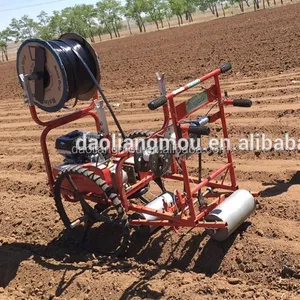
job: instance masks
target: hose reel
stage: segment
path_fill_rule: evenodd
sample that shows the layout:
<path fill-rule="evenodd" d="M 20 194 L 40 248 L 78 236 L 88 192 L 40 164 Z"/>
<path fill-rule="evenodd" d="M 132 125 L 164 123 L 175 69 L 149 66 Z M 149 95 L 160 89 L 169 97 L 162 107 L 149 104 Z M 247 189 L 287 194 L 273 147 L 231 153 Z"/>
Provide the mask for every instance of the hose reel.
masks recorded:
<path fill-rule="evenodd" d="M 65 33 L 57 40 L 46 41 L 39 39 L 27 39 L 20 47 L 17 54 L 17 74 L 29 75 L 29 82 L 35 104 L 41 109 L 48 112 L 56 112 L 63 108 L 68 100 L 75 98 L 79 100 L 89 100 L 94 94 L 97 88 L 95 83 L 81 61 L 75 53 L 79 54 L 89 68 L 94 77 L 99 84 L 100 80 L 100 65 L 98 57 L 94 49 L 84 38 L 77 34 L 73 33 Z"/>

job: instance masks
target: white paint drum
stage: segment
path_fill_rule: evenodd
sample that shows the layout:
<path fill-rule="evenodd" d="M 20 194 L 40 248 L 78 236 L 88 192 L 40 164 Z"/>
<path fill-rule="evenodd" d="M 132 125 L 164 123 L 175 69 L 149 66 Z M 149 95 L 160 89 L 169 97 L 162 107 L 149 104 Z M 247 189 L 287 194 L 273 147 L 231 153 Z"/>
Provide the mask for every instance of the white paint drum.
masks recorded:
<path fill-rule="evenodd" d="M 211 229 L 206 230 L 211 237 L 215 240 L 220 241 L 224 241 L 255 211 L 256 206 L 256 202 L 253 196 L 249 191 L 240 189 L 236 191 L 228 197 L 219 205 L 215 209 L 209 213 L 205 219 L 207 221 L 218 221 L 227 222 L 228 226 L 225 228 L 215 230 Z"/>

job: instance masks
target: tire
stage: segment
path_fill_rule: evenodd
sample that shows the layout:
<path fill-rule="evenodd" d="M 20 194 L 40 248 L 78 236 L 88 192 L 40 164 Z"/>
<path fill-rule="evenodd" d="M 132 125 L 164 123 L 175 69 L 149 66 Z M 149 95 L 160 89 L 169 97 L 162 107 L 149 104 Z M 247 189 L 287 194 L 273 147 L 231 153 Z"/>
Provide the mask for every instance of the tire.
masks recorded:
<path fill-rule="evenodd" d="M 123 206 L 116 193 L 113 192 L 112 188 L 108 186 L 104 180 L 93 172 L 79 166 L 71 166 L 60 172 L 55 179 L 54 190 L 54 198 L 56 207 L 62 221 L 68 232 L 74 232 L 75 228 L 70 225 L 74 222 L 67 213 L 64 204 L 69 203 L 73 205 L 80 204 L 81 210 L 81 216 L 85 219 L 84 223 L 86 227 L 88 227 L 87 222 L 92 226 L 97 223 L 102 223 L 99 227 L 107 225 L 112 226 L 117 225 L 121 230 L 122 238 L 115 250 L 102 250 L 92 251 L 90 248 L 89 251 L 93 252 L 100 252 L 100 254 L 113 255 L 119 256 L 125 254 L 129 244 L 130 232 L 130 228 L 127 214 Z M 89 204 L 90 210 L 89 214 L 83 211 L 81 200 L 76 199 L 76 190 L 73 190 L 73 195 L 72 202 L 66 200 L 62 194 L 64 189 L 62 186 L 64 180 L 72 181 L 75 186 L 72 176 L 74 175 L 81 176 L 86 180 L 91 181 L 91 183 L 102 190 L 107 198 L 107 199 L 111 200 L 112 206 L 106 205 L 100 205 L 101 209 L 99 209 L 98 203 L 93 209 Z M 107 219 L 112 217 L 103 214 L 110 209 L 114 210 L 115 218 L 110 220 L 112 222 L 105 222 L 104 216 Z M 88 202 L 84 199 L 84 195 L 76 189 L 79 194 L 77 194 L 79 199 L 81 196 L 88 205 Z M 108 241 L 100 241 L 105 243 L 106 245 Z"/>
<path fill-rule="evenodd" d="M 134 131 L 133 131 L 125 136 L 125 140 L 127 137 L 127 139 L 142 138 L 147 138 L 149 137 L 154 133 L 149 131 L 143 130 L 136 130 Z"/>

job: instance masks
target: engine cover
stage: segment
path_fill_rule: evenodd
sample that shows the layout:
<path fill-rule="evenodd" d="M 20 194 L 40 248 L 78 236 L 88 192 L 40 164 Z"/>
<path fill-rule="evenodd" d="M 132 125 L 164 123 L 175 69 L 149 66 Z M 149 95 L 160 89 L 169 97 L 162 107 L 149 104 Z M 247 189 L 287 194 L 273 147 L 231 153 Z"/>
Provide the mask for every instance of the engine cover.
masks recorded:
<path fill-rule="evenodd" d="M 60 154 L 66 158 L 66 163 L 83 163 L 88 162 L 97 161 L 101 163 L 107 159 L 109 159 L 109 155 L 107 151 L 99 148 L 100 142 L 103 137 L 102 134 L 88 132 L 76 130 L 71 132 L 56 139 L 55 147 Z"/>

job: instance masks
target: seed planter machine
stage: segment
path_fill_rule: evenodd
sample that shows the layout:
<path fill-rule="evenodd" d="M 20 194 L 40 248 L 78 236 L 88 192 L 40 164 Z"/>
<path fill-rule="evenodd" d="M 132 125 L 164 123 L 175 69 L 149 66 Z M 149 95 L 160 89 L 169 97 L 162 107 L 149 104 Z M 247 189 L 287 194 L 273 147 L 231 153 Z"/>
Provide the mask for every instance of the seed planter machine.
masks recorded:
<path fill-rule="evenodd" d="M 35 39 L 26 40 L 20 47 L 17 56 L 17 71 L 32 118 L 37 124 L 43 127 L 40 140 L 51 195 L 54 198 L 57 210 L 67 230 L 71 232 L 77 237 L 81 234 L 81 243 L 88 243 L 90 232 L 97 228 L 102 228 L 98 234 L 90 237 L 96 241 L 98 251 L 107 254 L 122 255 L 129 246 L 131 228 L 149 232 L 155 229 L 166 226 L 176 230 L 181 227 L 200 227 L 206 230 L 212 238 L 221 241 L 227 239 L 255 210 L 255 194 L 238 188 L 231 151 L 225 151 L 227 162 L 206 177 L 202 178 L 202 151 L 183 151 L 179 146 L 179 141 L 186 140 L 188 145 L 187 150 L 191 150 L 191 142 L 210 134 L 210 125 L 218 121 L 222 124 L 222 133 L 226 143 L 228 133 L 224 108 L 228 105 L 251 107 L 252 101 L 243 99 L 233 100 L 221 94 L 219 76 L 231 69 L 231 64 L 226 64 L 172 92 L 167 94 L 163 75 L 157 74 L 160 96 L 147 104 L 150 110 L 162 110 L 164 119 L 161 129 L 153 133 L 137 130 L 126 136 L 100 86 L 100 65 L 94 49 L 79 35 L 72 33 L 62 35 L 58 40 L 46 41 Z M 79 120 L 92 116 L 96 128 L 95 132 L 89 132 L 74 130 L 57 138 L 55 144 L 56 149 L 64 158 L 60 165 L 52 166 L 48 150 L 47 138 L 50 131 Z M 45 112 L 57 112 L 63 108 L 71 109 L 65 105 L 70 99 L 83 100 L 91 100 L 88 106 L 46 121 L 41 120 L 41 114 L 37 112 L 36 107 Z M 104 108 L 104 103 L 121 135 L 124 142 L 118 152 L 112 150 L 111 143 L 112 135 L 109 131 Z M 177 96 L 209 80 L 213 81 L 212 85 L 184 101 L 178 101 Z M 187 160 L 193 155 L 198 157 L 198 176 L 191 176 L 188 171 Z M 217 112 L 204 115 L 203 110 L 206 106 L 219 108 Z M 159 191 L 156 195 L 149 199 L 150 184 L 156 186 Z M 129 152 L 125 139 L 138 141 Z M 78 150 L 78 141 L 85 138 L 87 142 L 84 149 Z M 107 146 L 98 148 L 89 147 L 94 140 Z M 166 187 L 166 183 L 176 182 L 176 188 L 170 190 Z M 192 120 L 192 116 L 202 111 L 202 115 Z"/>

